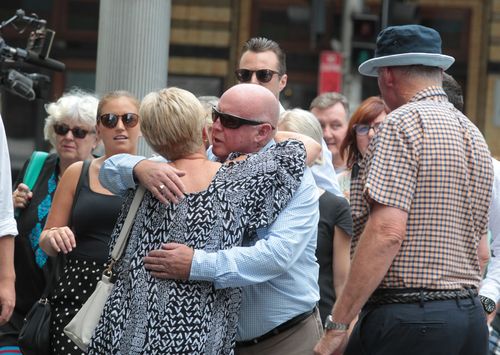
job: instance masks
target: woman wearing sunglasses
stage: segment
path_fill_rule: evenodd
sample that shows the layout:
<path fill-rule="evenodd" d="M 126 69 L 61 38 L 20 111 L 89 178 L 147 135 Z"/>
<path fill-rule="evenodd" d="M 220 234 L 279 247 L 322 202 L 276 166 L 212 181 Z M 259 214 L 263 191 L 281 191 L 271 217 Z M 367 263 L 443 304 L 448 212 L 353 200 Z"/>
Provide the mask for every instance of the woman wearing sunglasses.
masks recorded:
<path fill-rule="evenodd" d="M 15 238 L 15 270 L 17 275 L 16 282 L 16 305 L 11 321 L 0 328 L 0 351 L 5 346 L 16 346 L 18 333 L 22 324 L 24 317 L 32 306 L 40 298 L 45 286 L 47 273 L 51 266 L 49 262 L 46 267 L 47 256 L 39 247 L 38 242 L 41 231 L 45 223 L 54 193 L 62 175 L 70 165 L 78 161 L 92 158 L 92 151 L 96 146 L 98 141 L 95 132 L 96 116 L 98 99 L 92 95 L 78 90 L 74 90 L 65 94 L 56 101 L 45 106 L 48 116 L 45 121 L 44 133 L 46 140 L 50 142 L 54 150 L 45 160 L 32 191 L 22 183 L 29 161 L 25 163 L 14 185 L 15 189 L 12 196 L 17 218 L 17 227 L 20 235 Z"/>
<path fill-rule="evenodd" d="M 84 353 L 63 333 L 64 327 L 74 316 L 95 288 L 108 259 L 109 240 L 124 198 L 113 195 L 100 184 L 98 176 L 102 162 L 111 156 L 122 153 L 135 154 L 138 137 L 140 133 L 138 110 L 139 104 L 136 98 L 127 92 L 118 91 L 106 94 L 100 101 L 98 106 L 96 131 L 104 146 L 105 156 L 89 161 L 76 163 L 67 169 L 56 191 L 53 204 L 39 242 L 41 247 L 47 254 L 53 256 L 63 252 L 66 256 L 66 264 L 61 277 L 51 295 L 52 314 L 51 325 L 51 346 L 52 354 L 80 354 Z"/>
<path fill-rule="evenodd" d="M 351 176 L 358 173 L 356 166 L 366 153 L 372 138 L 378 131 L 382 123 L 386 116 L 390 111 L 384 101 L 379 96 L 373 96 L 364 100 L 353 114 L 349 122 L 346 136 L 343 141 L 340 148 L 340 154 L 347 157 L 347 170 L 338 175 L 338 180 L 342 191 L 345 197 L 349 200 L 350 194 L 350 186 Z"/>

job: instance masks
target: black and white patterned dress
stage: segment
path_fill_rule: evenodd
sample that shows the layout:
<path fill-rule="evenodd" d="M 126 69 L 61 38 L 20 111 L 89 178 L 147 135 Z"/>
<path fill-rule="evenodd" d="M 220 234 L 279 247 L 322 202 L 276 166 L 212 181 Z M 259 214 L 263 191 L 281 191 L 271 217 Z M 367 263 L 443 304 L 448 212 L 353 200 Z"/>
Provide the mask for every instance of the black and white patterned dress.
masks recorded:
<path fill-rule="evenodd" d="M 270 225 L 285 206 L 300 184 L 304 169 L 305 153 L 301 142 L 287 141 L 276 145 L 265 152 L 248 156 L 246 160 L 223 165 L 216 174 L 208 188 L 201 192 L 187 195 L 179 205 L 163 205 L 147 192 L 137 214 L 126 251 L 114 270 L 118 275 L 112 294 L 106 305 L 89 347 L 88 354 L 233 354 L 240 301 L 240 290 L 236 288 L 216 289 L 211 282 L 164 280 L 156 279 L 144 268 L 143 259 L 149 251 L 160 248 L 163 243 L 170 242 L 182 243 L 194 248 L 212 252 L 240 245 L 244 233 L 254 234 L 256 228 Z M 131 201 L 130 195 L 113 234 L 112 241 L 116 239 Z"/>

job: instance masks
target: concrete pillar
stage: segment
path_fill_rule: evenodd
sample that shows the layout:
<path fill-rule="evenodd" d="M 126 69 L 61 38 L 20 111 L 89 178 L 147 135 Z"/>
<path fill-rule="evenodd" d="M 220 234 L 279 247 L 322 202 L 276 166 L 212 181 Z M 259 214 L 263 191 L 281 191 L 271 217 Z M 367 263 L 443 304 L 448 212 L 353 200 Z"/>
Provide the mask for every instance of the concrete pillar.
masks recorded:
<path fill-rule="evenodd" d="M 96 80 L 96 91 L 99 95 L 114 90 L 127 90 L 134 94 L 140 99 L 151 91 L 166 87 L 167 83 L 169 38 L 170 34 L 171 0 L 149 0 L 145 1 L 131 0 L 100 0 Z"/>

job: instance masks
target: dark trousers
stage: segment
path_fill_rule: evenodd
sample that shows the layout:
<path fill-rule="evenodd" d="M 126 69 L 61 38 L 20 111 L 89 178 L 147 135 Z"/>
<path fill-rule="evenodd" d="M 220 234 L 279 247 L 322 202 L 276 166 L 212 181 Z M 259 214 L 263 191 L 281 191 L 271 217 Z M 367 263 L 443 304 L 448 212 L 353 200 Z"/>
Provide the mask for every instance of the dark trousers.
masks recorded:
<path fill-rule="evenodd" d="M 462 299 L 408 304 L 392 304 L 375 306 L 369 305 L 364 307 L 353 330 L 346 350 L 344 355 L 402 355 L 486 355 L 488 351 L 488 330 L 486 322 L 486 316 L 478 297 Z"/>

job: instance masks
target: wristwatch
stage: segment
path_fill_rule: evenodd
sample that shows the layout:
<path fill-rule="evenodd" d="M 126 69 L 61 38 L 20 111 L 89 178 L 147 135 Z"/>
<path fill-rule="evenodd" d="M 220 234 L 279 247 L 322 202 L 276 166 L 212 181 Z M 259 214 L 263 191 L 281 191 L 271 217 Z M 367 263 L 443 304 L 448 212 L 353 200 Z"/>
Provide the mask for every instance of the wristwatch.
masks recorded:
<path fill-rule="evenodd" d="M 480 295 L 479 297 L 481 302 L 484 309 L 487 314 L 491 314 L 496 309 L 496 305 L 494 301 L 491 299 L 487 297 Z"/>
<path fill-rule="evenodd" d="M 338 323 L 333 321 L 333 319 L 331 315 L 328 315 L 325 321 L 325 322 L 324 326 L 325 330 L 336 330 L 345 331 L 349 328 L 349 324 Z"/>

